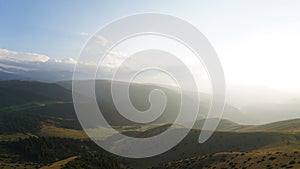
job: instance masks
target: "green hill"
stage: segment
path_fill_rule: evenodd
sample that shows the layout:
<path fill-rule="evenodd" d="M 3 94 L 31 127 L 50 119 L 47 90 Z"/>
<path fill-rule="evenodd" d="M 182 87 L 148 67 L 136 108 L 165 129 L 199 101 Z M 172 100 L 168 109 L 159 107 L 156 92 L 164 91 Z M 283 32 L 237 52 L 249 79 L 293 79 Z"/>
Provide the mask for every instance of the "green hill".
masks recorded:
<path fill-rule="evenodd" d="M 5 106 L 9 106 L 23 104 L 31 102 L 36 102 L 55 101 L 59 101 L 68 102 L 72 101 L 72 95 L 70 91 L 56 84 L 52 84 L 39 82 L 35 81 L 26 81 L 13 80 L 9 81 L 0 81 L 0 92 L 1 98 L 0 105 L 1 107 Z"/>
<path fill-rule="evenodd" d="M 241 132 L 256 132 L 260 131 L 267 132 L 299 132 L 300 130 L 300 119 L 295 119 L 280 121 L 272 123 L 261 125 L 242 125 L 225 119 L 221 119 L 217 129 L 218 131 L 222 131 Z M 206 120 L 202 119 L 197 121 L 196 122 L 193 128 L 198 129 L 202 129 L 203 125 Z M 209 119 L 207 120 L 213 122 L 217 120 L 218 119 Z"/>
<path fill-rule="evenodd" d="M 300 130 L 300 119 L 291 119 L 293 120 L 288 120 L 271 123 L 262 125 L 252 126 L 246 126 L 240 130 L 238 131 L 268 131 L 281 132 L 285 131 L 292 132 L 299 132 Z"/>
<path fill-rule="evenodd" d="M 244 127 L 244 126 L 226 119 L 221 119 L 219 124 L 217 128 L 217 130 L 222 131 L 234 131 L 239 130 L 239 129 Z M 205 121 L 207 121 L 213 123 L 217 122 L 219 120 L 217 119 L 200 119 L 202 120 L 197 120 L 194 125 L 193 128 L 196 129 L 202 129 L 203 126 Z"/>
<path fill-rule="evenodd" d="M 30 133 L 35 134 L 39 133 L 42 124 L 51 124 L 60 127 L 72 129 L 81 129 L 81 128 L 76 117 L 72 102 L 72 93 L 68 90 L 56 84 L 51 84 L 33 81 L 26 81 L 13 80 L 9 81 L 0 81 L 0 92 L 1 96 L 0 109 L 0 134 Z"/>

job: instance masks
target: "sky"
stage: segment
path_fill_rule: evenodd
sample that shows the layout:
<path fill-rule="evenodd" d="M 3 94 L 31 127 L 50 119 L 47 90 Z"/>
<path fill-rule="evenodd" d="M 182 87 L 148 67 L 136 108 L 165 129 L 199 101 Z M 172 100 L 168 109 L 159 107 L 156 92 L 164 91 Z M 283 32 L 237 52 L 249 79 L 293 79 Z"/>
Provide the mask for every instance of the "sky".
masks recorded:
<path fill-rule="evenodd" d="M 300 93 L 300 80 L 299 76 L 300 68 L 299 64 L 300 60 L 300 1 L 294 0 L 267 0 L 263 1 L 255 0 L 240 1 L 236 0 L 224 1 L 202 1 L 194 0 L 186 2 L 178 0 L 152 1 L 141 1 L 137 0 L 127 1 L 63 1 L 55 0 L 51 1 L 15 0 L 8 1 L 0 0 L 0 48 L 4 54 L 8 50 L 12 52 L 17 52 L 16 57 L 28 57 L 28 53 L 33 53 L 45 56 L 51 59 L 61 60 L 74 61 L 79 55 L 81 50 L 91 35 L 101 28 L 105 24 L 122 17 L 139 13 L 150 12 L 169 14 L 184 19 L 197 27 L 208 39 L 214 47 L 222 63 L 227 83 L 246 85 L 261 86 L 291 92 Z"/>

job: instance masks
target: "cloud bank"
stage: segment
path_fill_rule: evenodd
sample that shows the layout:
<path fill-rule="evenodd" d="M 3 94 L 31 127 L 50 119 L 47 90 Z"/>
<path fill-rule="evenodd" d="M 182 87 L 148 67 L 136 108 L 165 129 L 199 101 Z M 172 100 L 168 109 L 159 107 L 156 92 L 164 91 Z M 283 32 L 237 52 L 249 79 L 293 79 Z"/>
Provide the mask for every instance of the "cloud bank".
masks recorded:
<path fill-rule="evenodd" d="M 73 70 L 76 62 L 73 58 L 57 59 L 52 59 L 48 56 L 42 54 L 27 52 L 18 52 L 10 50 L 4 49 L 0 49 L 0 75 L 1 73 L 0 79 L 3 80 L 17 79 L 32 80 L 36 80 L 50 82 L 62 80 L 67 80 L 71 79 Z"/>

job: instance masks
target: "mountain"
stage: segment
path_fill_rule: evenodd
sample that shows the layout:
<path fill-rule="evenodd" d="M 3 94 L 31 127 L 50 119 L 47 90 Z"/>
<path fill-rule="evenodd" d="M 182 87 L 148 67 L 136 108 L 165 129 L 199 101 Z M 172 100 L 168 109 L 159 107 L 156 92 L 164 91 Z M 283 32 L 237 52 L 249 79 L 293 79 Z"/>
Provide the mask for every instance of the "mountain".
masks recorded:
<path fill-rule="evenodd" d="M 227 95 L 226 100 L 228 104 L 232 105 L 237 108 L 243 113 L 238 116 L 235 116 L 236 119 L 229 118 L 225 117 L 225 118 L 234 120 L 236 122 L 243 124 L 254 124 L 258 125 L 262 124 L 275 122 L 281 120 L 285 120 L 297 118 L 300 118 L 300 110 L 299 106 L 300 102 L 299 97 L 300 99 L 299 93 L 295 92 L 286 91 L 278 89 L 274 89 L 262 86 L 238 85 L 228 84 L 226 94 Z"/>
<path fill-rule="evenodd" d="M 217 130 L 222 131 L 236 131 L 236 130 L 244 127 L 244 126 L 229 120 L 223 119 L 221 119 L 219 124 L 217 128 Z M 213 123 L 218 121 L 218 119 L 201 119 L 196 121 L 193 127 L 195 129 L 202 129 L 203 126 L 205 121 L 209 121 L 209 122 Z"/>
<path fill-rule="evenodd" d="M 9 81 L 0 81 L 0 89 L 1 99 L 0 106 L 6 106 L 17 105 L 32 102 L 58 101 L 69 102 L 73 101 L 72 100 L 72 96 L 71 92 L 60 86 L 56 84 L 45 83 L 34 81 L 28 81 L 13 80 Z"/>
<path fill-rule="evenodd" d="M 227 106 L 225 107 L 224 118 L 233 120 L 233 121 L 244 124 L 262 124 L 274 122 L 280 120 L 286 119 L 300 118 L 299 110 L 299 101 L 297 103 L 289 102 L 292 99 L 299 99 L 300 97 L 296 92 L 292 92 L 276 90 L 268 87 L 260 86 L 252 86 L 231 84 L 227 84 L 226 97 Z M 71 58 L 59 59 L 52 59 L 44 55 L 36 53 L 20 52 L 4 49 L 0 49 L 0 80 L 23 80 L 40 81 L 50 83 L 54 83 L 58 81 L 68 80 L 72 79 L 74 68 L 76 64 L 75 60 Z M 81 63 L 77 63 L 81 68 L 77 74 L 78 79 L 90 79 L 95 77 L 89 72 L 97 65 Z M 99 73 L 99 77 L 104 78 L 108 78 L 107 73 Z M 202 118 L 204 118 L 207 110 L 201 111 L 203 115 Z M 206 103 L 201 109 L 208 109 Z"/>
<path fill-rule="evenodd" d="M 267 132 L 296 132 L 300 131 L 300 119 L 296 119 L 286 120 L 270 123 L 261 125 L 245 125 L 239 124 L 229 120 L 223 119 L 221 119 L 219 124 L 217 128 L 218 131 L 222 131 L 239 132 L 262 132 L 260 131 Z M 192 128 L 197 129 L 201 129 L 203 125 L 206 120 L 205 119 L 201 119 L 196 121 L 194 127 Z M 217 119 L 207 119 L 207 120 L 212 122 L 217 121 Z"/>
<path fill-rule="evenodd" d="M 299 106 L 300 102 L 298 101 L 293 102 L 289 100 L 278 103 L 273 103 L 263 102 L 255 104 L 248 104 L 241 108 L 241 112 L 242 111 L 246 114 L 247 114 L 248 123 L 257 124 L 269 123 L 271 122 L 278 121 L 278 119 L 287 120 L 289 119 L 300 118 L 300 108 Z"/>
<path fill-rule="evenodd" d="M 292 120 L 287 120 L 270 123 L 266 124 L 260 125 L 245 126 L 243 127 L 236 131 L 250 132 L 251 131 L 261 131 L 278 132 L 299 132 L 300 130 L 300 119 L 290 119 Z"/>
<path fill-rule="evenodd" d="M 64 88 L 56 84 L 52 84 L 33 81 L 25 81 L 13 80 L 11 81 L 0 81 L 0 92 L 1 96 L 0 109 L 0 133 L 10 134 L 19 133 L 37 133 L 40 131 L 41 125 L 46 124 L 52 124 L 58 127 L 63 127 L 73 129 L 82 129 L 78 122 L 73 106 L 72 101 L 72 93 Z"/>
<path fill-rule="evenodd" d="M 0 133 L 30 133 L 38 133 L 40 129 L 44 125 L 53 125 L 69 129 L 82 129 L 78 122 L 72 102 L 72 94 L 70 90 L 55 83 L 47 83 L 31 81 L 10 80 L 12 81 L 0 81 L 1 106 L 0 109 L 0 124 L 1 128 Z M 160 118 L 153 122 L 154 124 L 170 122 L 176 118 L 176 113 L 179 109 L 179 98 L 178 93 L 166 88 L 152 85 L 132 84 L 130 97 L 134 106 L 140 110 L 145 110 L 149 108 L 148 94 L 151 90 L 159 88 L 165 92 L 168 100 L 164 114 Z M 102 80 L 98 80 L 96 83 L 96 94 L 99 106 L 104 116 L 109 123 L 115 126 L 130 125 L 140 126 L 141 124 L 131 122 L 118 113 L 117 109 L 114 106 L 110 90 L 110 81 Z M 117 82 L 122 84 L 126 82 Z M 84 84 L 86 81 L 82 81 Z M 68 84 L 72 84 L 69 81 Z"/>
<path fill-rule="evenodd" d="M 167 103 L 166 108 L 161 118 L 156 121 L 160 123 L 172 123 L 176 118 L 180 108 L 180 91 L 176 87 L 165 85 L 150 84 L 132 83 L 130 86 L 130 98 L 132 103 L 137 109 L 142 111 L 147 110 L 150 106 L 148 99 L 149 94 L 152 90 L 156 89 L 160 89 L 166 94 L 167 98 Z M 116 117 L 118 113 L 114 105 L 111 94 L 111 81 L 107 80 L 95 80 L 96 96 L 100 106 L 103 110 L 103 112 L 111 112 L 107 117 L 109 120 L 114 113 L 116 115 L 110 120 L 115 121 L 113 124 L 119 123 L 123 123 L 132 124 L 121 116 L 117 118 Z M 199 93 L 200 97 L 200 102 L 199 106 L 198 119 L 205 118 L 208 114 L 211 98 L 211 96 L 205 93 Z M 240 121 L 240 119 L 244 117 L 243 113 L 235 107 L 229 104 L 225 104 L 223 118 L 230 119 L 234 121 Z M 72 85 L 72 81 L 62 81 L 56 83 L 71 91 Z M 187 98 L 191 98 L 189 97 L 190 91 L 183 91 L 183 95 L 187 95 Z M 127 85 L 127 82 L 116 82 L 122 85 Z M 78 81 L 84 86 L 87 81 Z M 195 103 L 195 100 L 190 99 L 189 102 Z"/>
<path fill-rule="evenodd" d="M 232 168 L 251 164 L 250 168 L 269 168 L 266 166 L 281 167 L 298 167 L 297 154 L 300 150 L 300 119 L 282 121 L 261 125 L 243 125 L 230 120 L 222 119 L 217 129 L 209 140 L 202 144 L 198 144 L 198 138 L 205 120 L 201 119 L 197 120 L 194 127 L 182 142 L 170 150 L 158 156 L 144 159 L 134 159 L 122 158 L 110 155 L 103 158 L 99 155 L 106 152 L 89 140 L 82 130 L 77 118 L 72 101 L 72 94 L 70 88 L 70 82 L 48 83 L 12 80 L 13 81 L 0 81 L 1 104 L 0 111 L 0 166 L 10 166 L 22 168 L 34 168 L 42 166 L 71 157 L 80 156 L 77 160 L 71 161 L 64 166 L 78 166 L 93 160 L 94 167 L 104 159 L 108 166 L 115 161 L 121 161 L 114 165 L 127 166 L 131 168 L 149 168 L 153 167 L 164 168 L 191 168 L 208 166 L 220 168 L 228 166 Z M 144 125 L 132 123 L 122 119 L 114 107 L 110 92 L 110 81 L 100 80 L 96 82 L 96 96 L 104 115 L 112 124 L 121 125 L 114 128 L 125 135 L 142 138 L 154 136 L 164 131 L 170 127 L 169 123 L 176 117 L 173 113 L 178 110 L 178 91 L 166 87 L 149 84 L 132 84 L 130 93 L 131 101 L 139 110 L 149 109 L 148 94 L 151 90 L 159 88 L 165 92 L 168 99 L 167 108 L 165 113 L 169 113 L 154 123 Z M 106 135 L 102 141 L 108 141 L 112 146 L 116 144 L 125 146 L 126 140 L 120 140 L 114 135 Z M 239 110 L 227 103 L 224 116 L 238 116 Z M 209 96 L 204 99 L 200 110 L 201 114 L 208 110 L 205 103 L 209 102 Z M 178 125 L 173 128 L 173 132 L 185 130 L 183 126 Z M 218 119 L 206 119 L 213 122 Z M 107 129 L 101 128 L 104 134 Z M 122 84 L 126 82 L 117 82 Z"/>
<path fill-rule="evenodd" d="M 0 87 L 1 101 L 0 103 L 2 114 L 6 113 L 3 111 L 10 111 L 27 113 L 36 114 L 40 117 L 40 112 L 46 115 L 58 117 L 66 117 L 70 118 L 74 121 L 77 121 L 76 114 L 72 104 L 71 81 L 64 81 L 56 83 L 46 83 L 34 81 L 26 81 L 12 80 L 10 81 L 0 81 Z M 163 86 L 163 87 L 151 84 L 131 84 L 130 91 L 130 98 L 134 106 L 141 111 L 148 109 L 150 105 L 148 99 L 149 92 L 154 89 L 160 89 L 165 92 L 168 100 L 164 115 L 159 118 L 155 123 L 172 123 L 176 117 L 179 110 L 179 106 L 180 101 L 178 92 L 175 88 L 168 89 L 167 86 Z M 219 125 L 218 130 L 227 131 L 258 131 L 265 130 L 270 131 L 295 130 L 299 130 L 299 119 L 280 122 L 257 126 L 251 125 L 242 125 L 235 122 L 244 114 L 236 108 L 228 104 L 226 104 L 223 118 Z M 140 125 L 129 121 L 119 114 L 114 105 L 110 91 L 111 82 L 106 80 L 96 80 L 96 95 L 102 112 L 108 121 L 114 125 Z M 199 118 L 204 117 L 208 110 L 209 97 L 203 94 L 202 101 L 200 105 L 200 114 Z M 193 128 L 200 128 L 204 125 L 204 120 L 198 120 Z M 122 84 L 127 82 L 117 82 Z M 207 119 L 212 121 L 217 119 Z M 86 81 L 82 81 L 84 84 Z"/>

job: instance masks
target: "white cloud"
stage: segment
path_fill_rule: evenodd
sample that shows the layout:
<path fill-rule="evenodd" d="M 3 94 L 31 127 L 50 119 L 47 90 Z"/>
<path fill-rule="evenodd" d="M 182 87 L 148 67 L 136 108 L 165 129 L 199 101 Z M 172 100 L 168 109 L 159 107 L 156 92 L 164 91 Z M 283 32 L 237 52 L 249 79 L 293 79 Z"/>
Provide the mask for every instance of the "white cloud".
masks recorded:
<path fill-rule="evenodd" d="M 55 59 L 48 56 L 36 53 L 23 52 L 19 52 L 5 49 L 0 49 L 0 73 L 7 73 L 11 74 L 11 79 L 26 79 L 43 81 L 48 82 L 53 82 L 63 80 L 68 80 L 72 79 L 73 71 L 77 61 L 70 57 L 62 59 Z M 81 79 L 90 79 L 94 77 L 92 71 L 97 66 L 95 63 L 91 64 L 82 62 L 78 62 L 77 67 L 80 67 L 79 74 Z M 109 68 L 105 72 L 101 72 L 102 77 L 106 77 L 107 72 L 111 72 Z M 12 75 L 18 75 L 15 77 Z M 1 76 L 0 79 L 3 80 Z M 109 67 L 107 64 L 106 67 Z"/>
<path fill-rule="evenodd" d="M 109 41 L 104 37 L 99 35 L 95 35 L 94 37 L 93 35 L 93 38 L 97 44 L 101 45 L 102 47 L 106 47 L 108 45 Z"/>
<path fill-rule="evenodd" d="M 80 36 L 90 36 L 90 34 L 86 32 L 82 32 L 81 31 Z"/>
<path fill-rule="evenodd" d="M 0 49 L 0 59 L 4 60 L 2 59 L 13 61 L 17 61 L 34 62 L 45 62 L 49 60 L 50 58 L 48 56 L 40 54 L 35 53 L 23 52 L 18 52 L 5 49 Z"/>
<path fill-rule="evenodd" d="M 27 52 L 18 52 L 10 50 L 4 49 L 0 49 L 0 62 L 12 62 L 10 63 L 18 62 L 22 62 L 23 64 L 27 64 L 32 62 L 41 64 L 42 63 L 57 63 L 68 64 L 72 64 L 72 65 L 76 64 L 76 60 L 70 57 L 62 59 L 53 59 L 48 56 L 42 54 Z M 3 64 L 2 65 L 3 67 Z"/>
<path fill-rule="evenodd" d="M 13 65 L 3 64 L 0 62 L 1 71 L 0 69 L 0 71 L 7 72 L 8 73 L 12 73 L 14 72 L 10 72 L 5 69 L 14 69 L 26 71 L 35 70 L 33 69 L 20 66 Z"/>
<path fill-rule="evenodd" d="M 76 60 L 72 59 L 74 58 L 69 57 L 68 58 L 62 59 L 50 59 L 47 61 L 52 62 L 59 63 L 72 64 L 76 64 Z"/>
<path fill-rule="evenodd" d="M 55 80 L 55 77 L 64 76 L 63 73 L 67 74 L 70 78 L 76 62 L 73 58 L 57 59 L 52 59 L 48 56 L 42 54 L 26 52 L 20 52 L 4 49 L 0 49 L 0 72 L 8 73 L 17 75 L 21 75 L 17 77 L 23 77 L 27 79 L 39 80 L 43 80 L 47 81 L 47 76 L 43 75 L 45 72 Z"/>

